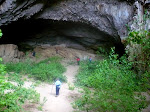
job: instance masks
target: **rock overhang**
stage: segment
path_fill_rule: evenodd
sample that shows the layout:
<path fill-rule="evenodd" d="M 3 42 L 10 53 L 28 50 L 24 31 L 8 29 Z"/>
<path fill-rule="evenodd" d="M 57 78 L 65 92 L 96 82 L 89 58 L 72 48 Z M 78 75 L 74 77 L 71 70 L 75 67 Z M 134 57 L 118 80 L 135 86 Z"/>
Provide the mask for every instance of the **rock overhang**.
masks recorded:
<path fill-rule="evenodd" d="M 74 41 L 81 43 L 79 44 L 92 45 L 98 45 L 99 42 L 103 43 L 107 43 L 108 46 L 110 42 L 111 43 L 116 44 L 120 43 L 121 38 L 126 35 L 127 31 L 126 30 L 125 24 L 129 22 L 131 19 L 133 15 L 133 7 L 125 2 L 121 2 L 118 0 L 111 1 L 111 0 L 77 0 L 62 0 L 58 1 L 50 2 L 47 0 L 31 0 L 33 1 L 27 0 L 4 0 L 1 5 L 0 8 L 0 25 L 5 27 L 4 25 L 8 26 L 12 24 L 9 23 L 15 22 L 22 21 L 44 21 L 44 20 L 48 23 L 49 20 L 50 24 L 54 21 L 54 25 L 55 27 L 55 22 L 59 27 L 61 26 L 62 28 L 59 28 L 59 32 L 61 32 L 63 36 L 67 36 L 67 38 L 70 37 L 69 41 L 73 40 L 72 38 L 77 38 L 79 39 L 74 39 Z M 20 25 L 20 28 L 24 29 L 23 26 Z M 60 23 L 64 24 L 60 25 Z M 48 27 L 47 25 L 45 28 Z M 42 24 L 42 22 L 41 23 L 38 24 Z M 69 26 L 72 25 L 72 27 Z M 22 38 L 22 36 L 19 37 Z"/>
<path fill-rule="evenodd" d="M 90 25 L 78 22 L 59 21 L 40 19 L 36 20 L 28 20 L 24 21 L 24 20 L 16 22 L 14 22 L 11 24 L 7 26 L 2 26 L 3 30 L 3 35 L 4 33 L 5 37 L 2 37 L 2 40 L 10 44 L 11 42 L 17 44 L 21 42 L 28 42 L 33 43 L 32 46 L 36 46 L 38 44 L 50 44 L 53 40 L 57 41 L 56 44 L 59 43 L 63 44 L 63 41 L 65 44 L 67 40 L 65 39 L 68 39 L 68 41 L 73 41 L 77 43 L 81 44 L 84 46 L 90 47 L 91 46 L 98 45 L 106 43 L 108 44 L 112 43 L 112 44 L 116 42 L 113 36 L 107 34 L 107 33 L 100 31 L 96 28 Z"/>

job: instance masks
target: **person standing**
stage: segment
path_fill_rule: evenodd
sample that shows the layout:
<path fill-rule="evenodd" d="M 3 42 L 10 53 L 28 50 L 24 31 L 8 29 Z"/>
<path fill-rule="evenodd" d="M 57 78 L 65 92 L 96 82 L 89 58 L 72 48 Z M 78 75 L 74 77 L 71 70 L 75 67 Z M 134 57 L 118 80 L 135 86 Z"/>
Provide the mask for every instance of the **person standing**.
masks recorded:
<path fill-rule="evenodd" d="M 89 60 L 90 64 L 92 61 L 92 57 L 90 55 Z"/>
<path fill-rule="evenodd" d="M 59 79 L 56 79 L 55 86 L 56 84 L 56 98 L 59 94 L 59 91 L 62 83 L 61 83 Z"/>
<path fill-rule="evenodd" d="M 33 58 L 34 56 L 35 58 L 36 53 L 34 50 L 32 53 Z"/>
<path fill-rule="evenodd" d="M 80 63 L 80 58 L 78 56 L 77 59 L 76 58 L 77 61 L 78 66 Z"/>

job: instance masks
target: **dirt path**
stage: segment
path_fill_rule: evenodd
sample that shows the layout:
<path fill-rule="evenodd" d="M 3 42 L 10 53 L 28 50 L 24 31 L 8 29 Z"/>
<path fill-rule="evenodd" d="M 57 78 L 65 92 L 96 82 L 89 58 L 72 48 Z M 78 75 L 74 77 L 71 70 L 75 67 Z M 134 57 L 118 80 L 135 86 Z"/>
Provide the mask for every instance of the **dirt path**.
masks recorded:
<path fill-rule="evenodd" d="M 67 83 L 63 83 L 60 90 L 60 95 L 57 97 L 55 97 L 55 85 L 51 85 L 47 84 L 40 85 L 40 86 L 35 88 L 38 93 L 40 93 L 40 102 L 42 105 L 43 101 L 44 97 L 45 97 L 47 101 L 44 104 L 42 108 L 42 111 L 40 111 L 34 108 L 30 109 L 30 111 L 35 112 L 73 112 L 73 107 L 72 109 L 71 102 L 73 101 L 71 97 L 72 95 L 77 94 L 77 90 L 76 89 L 74 90 L 69 90 L 68 83 L 73 84 L 74 78 L 77 72 L 79 67 L 76 65 L 69 65 L 68 67 L 67 65 L 67 70 L 64 74 L 67 78 L 68 82 Z"/>

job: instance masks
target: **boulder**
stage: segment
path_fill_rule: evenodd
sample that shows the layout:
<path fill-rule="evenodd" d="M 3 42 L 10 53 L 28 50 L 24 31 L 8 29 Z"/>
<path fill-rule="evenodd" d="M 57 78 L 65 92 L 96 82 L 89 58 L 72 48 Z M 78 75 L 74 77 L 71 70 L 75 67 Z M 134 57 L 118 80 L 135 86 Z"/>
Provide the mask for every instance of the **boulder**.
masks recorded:
<path fill-rule="evenodd" d="M 24 53 L 20 51 L 19 51 L 17 46 L 12 44 L 2 44 L 4 45 L 0 45 L 0 57 L 2 57 L 4 62 L 19 62 L 20 59 L 23 59 L 24 55 Z"/>

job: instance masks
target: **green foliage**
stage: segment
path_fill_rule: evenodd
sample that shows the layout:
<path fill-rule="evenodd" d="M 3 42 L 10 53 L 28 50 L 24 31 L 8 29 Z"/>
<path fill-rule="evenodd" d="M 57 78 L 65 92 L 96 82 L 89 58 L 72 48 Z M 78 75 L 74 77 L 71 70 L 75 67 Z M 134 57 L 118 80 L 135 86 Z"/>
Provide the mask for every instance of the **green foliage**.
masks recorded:
<path fill-rule="evenodd" d="M 30 77 L 32 77 L 42 81 L 52 82 L 53 81 L 57 78 L 60 78 L 61 81 L 66 81 L 66 77 L 62 75 L 65 70 L 66 70 L 64 66 L 61 65 L 60 61 L 61 59 L 57 57 L 53 57 L 42 61 L 38 63 L 31 62 L 30 60 L 24 62 L 14 63 L 8 63 L 6 64 L 7 68 L 7 71 L 12 72 L 12 71 L 15 72 L 25 74 L 30 74 Z"/>
<path fill-rule="evenodd" d="M 39 101 L 39 94 L 35 92 L 35 91 L 31 89 L 27 89 L 22 87 L 23 83 L 24 82 L 20 81 L 20 78 L 18 74 L 9 74 L 11 75 L 11 79 L 9 75 L 8 78 L 3 77 L 5 76 L 0 76 L 0 112 L 20 112 L 22 109 L 22 103 L 23 105 L 26 100 L 33 102 L 35 102 Z M 5 65 L 1 64 L 0 65 L 0 74 L 2 74 L 6 73 L 5 69 Z M 9 80 L 12 80 L 16 82 L 9 82 Z M 13 84 L 14 83 L 16 84 Z"/>
<path fill-rule="evenodd" d="M 142 86 L 145 91 L 147 88 L 150 88 L 150 72 L 146 71 L 145 73 L 141 75 L 139 85 L 143 85 Z"/>
<path fill-rule="evenodd" d="M 132 61 L 134 66 L 133 66 L 135 71 L 138 73 L 140 79 L 142 77 L 141 74 L 146 72 L 150 70 L 150 51 L 149 53 L 150 49 L 150 32 L 148 28 L 148 20 L 150 19 L 150 15 L 149 11 L 145 10 L 144 9 L 144 13 L 143 17 L 137 18 L 137 19 L 133 21 L 133 25 L 137 26 L 134 29 L 130 30 L 129 31 L 128 38 L 126 39 L 127 41 L 126 45 L 127 44 L 129 46 L 127 50 L 129 54 L 130 61 Z M 142 19 L 143 21 L 140 20 Z"/>
<path fill-rule="evenodd" d="M 38 106 L 38 110 L 41 111 L 42 111 L 42 107 L 43 107 L 47 100 L 45 96 L 43 99 L 43 102 L 39 104 L 41 105 Z"/>
<path fill-rule="evenodd" d="M 5 65 L 7 66 L 6 70 L 10 72 L 23 73 L 21 74 L 30 73 L 30 68 L 31 70 L 34 64 L 32 61 L 27 59 L 25 62 L 12 63 L 14 62 L 8 63 Z"/>
<path fill-rule="evenodd" d="M 133 49 L 134 49 L 134 51 L 130 51 L 130 53 L 134 54 L 132 55 L 129 54 L 129 56 L 133 59 L 131 60 L 134 64 L 134 68 L 139 72 L 142 72 L 143 73 L 149 69 L 150 67 L 150 51 L 149 53 L 150 49 L 150 32 L 148 31 L 133 31 L 129 33 L 129 36 L 127 40 L 129 45 L 130 45 L 130 49 L 128 50 Z"/>
<path fill-rule="evenodd" d="M 109 55 L 110 49 L 112 45 L 107 46 L 109 45 L 105 46 L 101 47 L 103 46 L 99 46 L 96 53 L 101 56 L 104 57 L 108 55 Z"/>
<path fill-rule="evenodd" d="M 2 35 L 2 30 L 0 28 L 0 38 L 1 38 L 3 34 Z"/>
<path fill-rule="evenodd" d="M 150 75 L 149 77 L 150 71 L 150 51 L 150 31 L 148 29 L 148 21 L 147 21 L 150 17 L 150 13 L 147 11 L 146 10 L 143 17 L 143 21 L 142 24 L 139 24 L 140 21 L 137 19 L 134 24 L 140 28 L 135 27 L 137 28 L 133 30 L 133 29 L 129 31 L 129 34 L 126 42 L 127 46 L 128 59 L 129 59 L 130 63 L 132 63 L 132 68 L 137 74 L 136 78 L 137 77 L 140 82 L 137 84 L 142 85 L 143 85 L 144 89 L 149 88 L 150 88 Z"/>
<path fill-rule="evenodd" d="M 37 81 L 31 86 L 36 87 L 40 85 L 41 85 L 41 81 L 37 80 L 39 81 Z"/>
<path fill-rule="evenodd" d="M 0 112 L 20 112 L 22 104 L 25 104 L 23 103 L 27 100 L 31 100 L 29 101 L 34 102 L 32 101 L 37 102 L 39 98 L 39 94 L 37 94 L 34 90 L 30 89 L 23 88 L 20 86 L 15 86 L 9 82 L 6 82 L 4 78 L 0 77 L 0 86 L 1 84 L 0 89 L 0 110 L 1 110 Z"/>
<path fill-rule="evenodd" d="M 75 88 L 76 87 L 72 84 L 68 83 L 69 90 L 74 90 Z"/>
<path fill-rule="evenodd" d="M 109 57 L 109 59 L 106 59 L 102 61 L 96 61 L 92 63 L 81 63 L 81 65 L 79 73 L 76 78 L 76 84 L 81 86 L 84 87 L 84 95 L 73 104 L 80 110 L 89 111 L 99 112 L 104 111 L 111 112 L 109 111 L 120 112 L 138 112 L 140 108 L 141 109 L 147 106 L 144 100 L 144 97 L 139 94 L 135 94 L 135 92 L 140 93 L 141 89 L 141 81 L 137 80 L 136 78 L 136 74 L 132 71 L 130 70 L 132 66 L 132 63 L 128 62 L 126 57 L 125 56 L 120 59 L 120 60 L 121 61 L 117 60 L 117 55 L 112 53 L 115 51 L 112 48 L 112 51 Z"/>
<path fill-rule="evenodd" d="M 148 36 L 150 36 L 150 32 L 149 32 L 145 30 L 143 31 L 134 31 L 130 32 L 127 40 L 128 40 L 128 44 L 130 42 L 132 42 L 136 44 L 144 44 L 145 39 L 148 39 Z"/>
<path fill-rule="evenodd" d="M 128 31 L 132 31 L 131 30 L 128 24 L 125 24 L 126 27 Z"/>
<path fill-rule="evenodd" d="M 3 63 L 2 65 L 2 58 L 0 58 L 0 74 L 2 75 L 6 74 L 6 70 L 5 72 L 6 67 Z"/>

